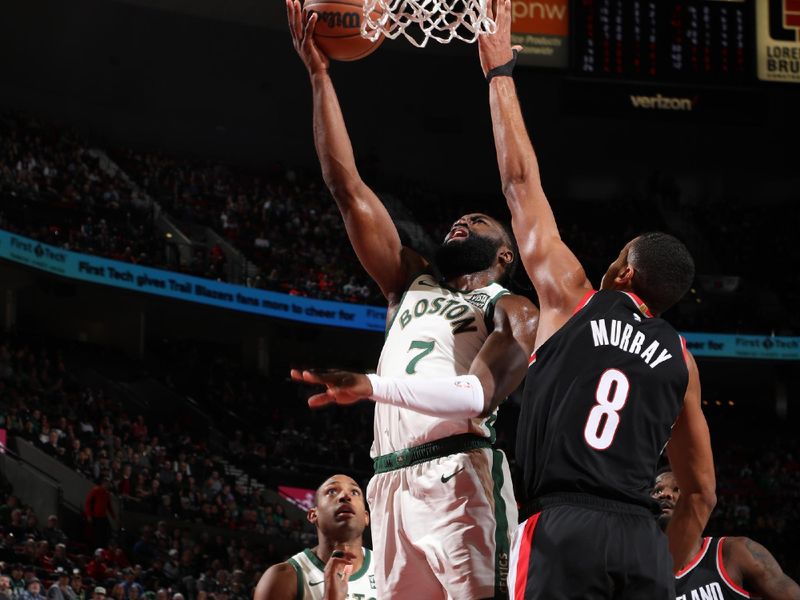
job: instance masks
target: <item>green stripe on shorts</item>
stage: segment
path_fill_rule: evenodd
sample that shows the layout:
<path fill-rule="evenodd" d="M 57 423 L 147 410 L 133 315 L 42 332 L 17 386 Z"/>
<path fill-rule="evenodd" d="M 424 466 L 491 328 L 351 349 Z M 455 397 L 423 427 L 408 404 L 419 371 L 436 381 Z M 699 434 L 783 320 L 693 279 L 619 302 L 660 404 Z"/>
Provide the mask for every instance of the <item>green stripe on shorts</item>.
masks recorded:
<path fill-rule="evenodd" d="M 495 598 L 508 598 L 508 584 L 507 580 L 509 568 L 510 548 L 506 504 L 502 494 L 502 490 L 504 483 L 504 477 L 502 468 L 504 457 L 500 451 L 492 449 L 492 455 L 493 461 L 492 472 L 496 527 L 495 532 Z"/>

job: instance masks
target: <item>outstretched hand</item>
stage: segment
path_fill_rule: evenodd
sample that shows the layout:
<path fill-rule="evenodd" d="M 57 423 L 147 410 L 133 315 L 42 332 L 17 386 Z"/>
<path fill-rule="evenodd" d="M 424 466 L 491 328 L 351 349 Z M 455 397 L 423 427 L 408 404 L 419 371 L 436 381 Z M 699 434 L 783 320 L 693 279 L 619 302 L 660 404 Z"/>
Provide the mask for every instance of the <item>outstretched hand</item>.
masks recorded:
<path fill-rule="evenodd" d="M 348 405 L 370 397 L 374 393 L 370 381 L 365 374 L 342 371 L 320 372 L 315 371 L 291 369 L 291 378 L 295 381 L 316 385 L 326 386 L 326 391 L 310 396 L 308 400 L 309 408 L 320 408 L 331 404 Z"/>
<path fill-rule="evenodd" d="M 310 75 L 320 72 L 326 72 L 329 66 L 329 59 L 316 45 L 313 38 L 318 16 L 315 12 L 305 13 L 302 8 L 299 0 L 286 0 L 289 28 L 295 50 L 303 61 Z"/>
<path fill-rule="evenodd" d="M 501 66 L 509 62 L 513 57 L 513 50 L 523 50 L 522 46 L 511 46 L 511 23 L 512 19 L 511 8 L 511 0 L 487 0 L 487 9 L 489 16 L 495 20 L 497 26 L 494 34 L 485 34 L 478 36 L 479 55 L 482 69 L 485 77 L 491 69 Z"/>

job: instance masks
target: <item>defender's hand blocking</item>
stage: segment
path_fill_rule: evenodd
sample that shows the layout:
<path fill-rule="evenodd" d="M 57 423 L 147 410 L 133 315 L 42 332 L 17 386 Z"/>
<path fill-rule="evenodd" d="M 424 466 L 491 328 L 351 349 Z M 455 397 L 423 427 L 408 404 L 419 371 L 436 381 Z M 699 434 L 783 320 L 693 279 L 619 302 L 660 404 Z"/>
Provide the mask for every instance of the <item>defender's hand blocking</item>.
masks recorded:
<path fill-rule="evenodd" d="M 332 404 L 348 405 L 370 397 L 373 392 L 372 386 L 367 376 L 363 374 L 344 371 L 335 371 L 323 373 L 305 370 L 301 372 L 296 369 L 291 369 L 291 376 L 294 381 L 317 385 L 322 385 L 326 387 L 326 391 L 309 397 L 308 403 L 311 408 L 318 408 Z"/>
<path fill-rule="evenodd" d="M 299 0 L 286 0 L 289 28 L 295 50 L 303 61 L 310 75 L 327 71 L 329 64 L 329 59 L 316 45 L 313 38 L 318 17 L 316 13 L 307 14 L 303 11 Z"/>
<path fill-rule="evenodd" d="M 491 69 L 507 64 L 513 57 L 512 49 L 522 51 L 522 46 L 511 46 L 511 0 L 489 0 L 487 4 L 488 15 L 495 20 L 497 26 L 495 34 L 486 34 L 478 36 L 478 43 L 480 62 L 485 77 Z"/>

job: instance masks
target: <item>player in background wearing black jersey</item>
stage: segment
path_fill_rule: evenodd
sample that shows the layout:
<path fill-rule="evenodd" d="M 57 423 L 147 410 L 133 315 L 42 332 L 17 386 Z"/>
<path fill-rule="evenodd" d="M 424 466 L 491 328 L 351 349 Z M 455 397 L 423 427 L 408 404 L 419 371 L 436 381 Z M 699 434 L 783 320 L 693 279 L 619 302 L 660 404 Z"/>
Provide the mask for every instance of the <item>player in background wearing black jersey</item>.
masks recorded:
<path fill-rule="evenodd" d="M 676 600 L 691 600 L 698 597 L 719 600 L 738 600 L 742 598 L 759 597 L 765 600 L 800 600 L 800 586 L 784 573 L 770 552 L 760 544 L 746 537 L 698 537 L 691 552 L 691 558 L 676 574 Z M 666 469 L 657 476 L 652 496 L 659 504 L 661 511 L 658 521 L 665 530 L 672 518 L 674 508 L 681 495 L 681 490 L 671 470 Z"/>
<path fill-rule="evenodd" d="M 512 215 L 512 225 L 524 265 L 537 292 L 541 311 L 534 353 L 528 373 L 517 438 L 517 460 L 522 468 L 528 503 L 520 517 L 531 516 L 518 528 L 512 551 L 509 587 L 513 598 L 640 598 L 672 600 L 674 587 L 666 541 L 653 520 L 650 493 L 657 464 L 664 446 L 683 492 L 667 531 L 674 566 L 686 564 L 716 502 L 714 469 L 708 429 L 701 407 L 698 368 L 676 331 L 658 316 L 678 301 L 689 288 L 694 275 L 693 260 L 681 242 L 666 234 L 646 234 L 628 242 L 602 279 L 600 292 L 594 292 L 581 264 L 562 240 L 542 186 L 536 157 L 524 123 L 511 72 L 513 67 L 510 0 L 496 0 L 497 33 L 478 37 L 481 65 L 489 83 L 490 108 L 503 191 Z"/>

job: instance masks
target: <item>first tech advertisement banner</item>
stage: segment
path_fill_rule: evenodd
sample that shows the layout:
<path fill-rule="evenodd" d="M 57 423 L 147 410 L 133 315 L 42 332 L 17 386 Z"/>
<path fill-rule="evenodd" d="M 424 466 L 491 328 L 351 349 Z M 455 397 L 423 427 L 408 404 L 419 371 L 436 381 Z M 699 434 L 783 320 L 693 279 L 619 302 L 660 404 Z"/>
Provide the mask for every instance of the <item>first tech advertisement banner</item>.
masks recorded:
<path fill-rule="evenodd" d="M 26 237 L 0 230 L 0 258 L 72 279 L 244 312 L 307 323 L 384 332 L 386 317 L 386 308 L 315 299 L 246 287 L 183 274 L 70 251 L 47 245 Z"/>

